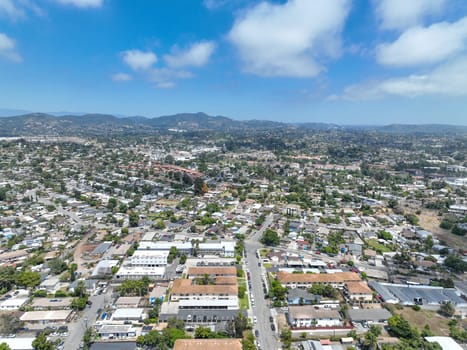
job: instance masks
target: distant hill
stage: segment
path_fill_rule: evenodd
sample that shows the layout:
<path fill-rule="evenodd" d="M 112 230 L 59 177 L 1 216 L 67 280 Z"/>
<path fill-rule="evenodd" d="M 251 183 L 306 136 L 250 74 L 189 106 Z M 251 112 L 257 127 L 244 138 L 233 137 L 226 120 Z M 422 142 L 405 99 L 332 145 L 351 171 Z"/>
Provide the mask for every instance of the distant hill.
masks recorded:
<path fill-rule="evenodd" d="M 399 134 L 452 134 L 467 133 L 467 126 L 452 125 L 438 124 L 422 124 L 418 125 L 412 124 L 392 124 L 384 126 L 374 128 L 381 132 Z"/>
<path fill-rule="evenodd" d="M 56 116 L 42 113 L 30 113 L 16 116 L 0 118 L 0 136 L 36 136 L 40 135 L 61 136 L 101 136 L 150 134 L 155 132 L 173 129 L 188 131 L 213 130 L 223 131 L 244 130 L 296 129 L 303 130 L 328 131 L 350 130 L 369 130 L 386 133 L 406 134 L 411 133 L 438 134 L 452 134 L 467 133 L 467 126 L 437 125 L 433 124 L 423 125 L 406 125 L 396 124 L 384 126 L 343 126 L 325 123 L 286 123 L 263 120 L 257 120 L 241 121 L 222 116 L 211 116 L 201 113 L 184 113 L 152 118 L 138 117 L 117 117 L 113 115 L 99 114 L 71 115 Z"/>
<path fill-rule="evenodd" d="M 0 118 L 0 136 L 24 136 L 51 135 L 55 136 L 64 135 L 75 135 L 106 136 L 126 134 L 146 134 L 161 130 L 176 129 L 188 131 L 211 130 L 238 130 L 246 128 L 251 129 L 266 129 L 283 127 L 288 124 L 269 121 L 254 120 L 250 121 L 239 121 L 220 116 L 210 116 L 204 113 L 186 113 L 153 118 L 137 117 L 116 117 L 112 115 L 96 114 L 55 116 L 42 113 L 32 113 L 18 116 Z"/>

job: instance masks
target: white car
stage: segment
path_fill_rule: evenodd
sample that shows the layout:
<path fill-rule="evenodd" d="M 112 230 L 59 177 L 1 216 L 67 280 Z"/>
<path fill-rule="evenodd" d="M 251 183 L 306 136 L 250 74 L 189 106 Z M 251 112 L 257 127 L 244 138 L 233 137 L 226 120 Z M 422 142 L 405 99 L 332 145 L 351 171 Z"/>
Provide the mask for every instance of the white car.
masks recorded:
<path fill-rule="evenodd" d="M 257 322 L 257 318 L 255 315 L 253 319 L 254 324 L 258 323 Z"/>

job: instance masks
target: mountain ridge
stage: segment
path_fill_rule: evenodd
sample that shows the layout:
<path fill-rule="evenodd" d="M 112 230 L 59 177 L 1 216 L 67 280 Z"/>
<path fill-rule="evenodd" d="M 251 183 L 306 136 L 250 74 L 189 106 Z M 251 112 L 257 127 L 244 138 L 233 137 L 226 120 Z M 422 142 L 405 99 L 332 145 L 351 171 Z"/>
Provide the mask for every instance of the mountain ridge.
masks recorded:
<path fill-rule="evenodd" d="M 290 123 L 265 120 L 237 120 L 223 116 L 211 116 L 202 112 L 195 113 L 182 113 L 150 118 L 138 116 L 128 117 L 119 117 L 109 114 L 92 113 L 83 115 L 68 115 L 56 116 L 46 113 L 32 113 L 0 118 L 0 136 L 6 137 L 11 136 L 35 136 L 39 135 L 62 136 L 78 135 L 103 136 L 126 134 L 143 134 L 174 129 L 185 131 L 215 130 L 220 131 L 239 130 L 243 129 L 262 130 L 283 128 L 321 131 L 360 130 L 402 134 L 417 133 L 435 134 L 446 133 L 450 134 L 467 133 L 467 126 L 440 124 L 392 124 L 380 126 L 370 125 L 357 125 L 347 126 L 330 123 L 315 122 L 295 123 Z"/>

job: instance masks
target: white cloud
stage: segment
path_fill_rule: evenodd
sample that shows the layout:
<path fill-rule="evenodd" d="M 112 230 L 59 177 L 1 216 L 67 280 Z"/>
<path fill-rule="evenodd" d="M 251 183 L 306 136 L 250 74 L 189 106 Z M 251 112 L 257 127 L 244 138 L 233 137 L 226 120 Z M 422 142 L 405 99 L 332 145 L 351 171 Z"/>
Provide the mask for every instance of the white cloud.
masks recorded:
<path fill-rule="evenodd" d="M 13 0 L 0 0 L 0 15 L 2 15 L 11 19 L 16 19 L 21 18 L 25 16 L 25 13 L 23 9 L 13 2 Z"/>
<path fill-rule="evenodd" d="M 54 0 L 58 3 L 65 5 L 70 5 L 81 8 L 97 8 L 102 6 L 104 2 L 104 0 Z"/>
<path fill-rule="evenodd" d="M 132 76 L 126 73 L 116 73 L 111 76 L 111 79 L 116 82 L 126 82 L 132 80 Z"/>
<path fill-rule="evenodd" d="M 5 34 L 4 33 L 0 33 L 0 51 L 11 50 L 15 48 L 15 42 Z"/>
<path fill-rule="evenodd" d="M 163 56 L 165 60 L 168 66 L 177 68 L 184 67 L 199 67 L 205 65 L 209 60 L 215 49 L 215 43 L 211 41 L 204 41 L 200 42 L 194 43 L 185 50 L 181 50 L 177 47 L 174 47 L 171 54 Z"/>
<path fill-rule="evenodd" d="M 162 83 L 157 83 L 156 86 L 157 88 L 164 89 L 170 89 L 176 86 L 177 85 L 173 82 L 160 82 Z"/>
<path fill-rule="evenodd" d="M 467 56 L 466 56 L 447 62 L 424 74 L 412 75 L 401 77 L 387 79 L 379 81 L 355 85 L 347 87 L 344 92 L 343 98 L 353 100 L 363 100 L 381 98 L 387 96 L 397 96 L 414 97 L 426 95 L 466 96 L 467 96 L 467 75 L 464 73 L 467 72 Z"/>
<path fill-rule="evenodd" d="M 128 50 L 123 52 L 123 61 L 132 69 L 136 71 L 139 70 L 146 70 L 150 68 L 154 64 L 157 62 L 157 55 L 152 52 L 148 51 L 146 52 L 138 50 Z"/>
<path fill-rule="evenodd" d="M 175 80 L 185 79 L 189 79 L 193 77 L 193 74 L 190 72 L 182 70 L 177 70 L 165 67 L 163 68 L 152 69 L 147 72 L 147 78 L 150 82 L 155 83 L 155 86 L 159 88 L 171 88 L 175 86 Z"/>
<path fill-rule="evenodd" d="M 227 3 L 228 0 L 204 0 L 203 3 L 203 4 L 206 8 L 210 10 L 214 10 L 223 6 Z"/>
<path fill-rule="evenodd" d="M 340 53 L 340 34 L 350 7 L 350 0 L 291 0 L 282 5 L 263 2 L 249 9 L 237 18 L 227 37 L 238 49 L 243 65 L 244 71 L 262 76 L 309 77 L 317 76 L 324 68 L 317 60 L 322 57 L 337 57 Z"/>
<path fill-rule="evenodd" d="M 15 21 L 19 19 L 23 19 L 27 17 L 27 15 L 31 12 L 36 15 L 40 16 L 44 15 L 44 11 L 32 0 L 0 0 L 0 17 L 5 17 L 11 20 Z"/>
<path fill-rule="evenodd" d="M 467 47 L 467 17 L 453 23 L 443 22 L 434 24 L 428 27 L 414 27 L 407 30 L 394 42 L 383 44 L 378 46 L 376 56 L 379 63 L 391 66 L 407 66 L 423 64 L 430 64 L 440 62 L 464 51 Z"/>
<path fill-rule="evenodd" d="M 422 24 L 425 17 L 427 16 L 439 14 L 443 11 L 444 7 L 447 3 L 447 0 L 373 0 L 375 7 L 376 13 L 380 21 L 380 25 L 382 29 L 404 29 L 416 25 Z"/>
<path fill-rule="evenodd" d="M 16 50 L 16 46 L 15 41 L 3 33 L 0 33 L 0 57 L 3 57 L 13 62 L 14 62 L 18 63 L 22 61 L 22 58 Z"/>

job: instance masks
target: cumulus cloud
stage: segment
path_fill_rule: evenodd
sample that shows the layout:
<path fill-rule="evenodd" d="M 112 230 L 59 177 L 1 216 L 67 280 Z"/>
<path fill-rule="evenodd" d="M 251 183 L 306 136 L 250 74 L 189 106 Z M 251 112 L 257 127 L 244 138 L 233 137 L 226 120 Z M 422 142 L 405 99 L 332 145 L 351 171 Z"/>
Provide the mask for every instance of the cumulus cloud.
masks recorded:
<path fill-rule="evenodd" d="M 338 56 L 341 50 L 340 34 L 350 8 L 350 0 L 337 0 L 333 1 L 325 0 L 290 0 L 284 4 L 274 4 L 263 2 L 251 8 L 236 18 L 235 22 L 228 35 L 228 39 L 237 49 L 243 64 L 244 71 L 262 76 L 305 77 L 313 77 L 320 73 L 325 67 L 319 62 L 319 58 L 333 58 Z"/>
<path fill-rule="evenodd" d="M 428 27 L 414 27 L 407 30 L 394 42 L 383 44 L 378 46 L 376 56 L 379 63 L 392 66 L 409 66 L 423 64 L 430 64 L 440 62 L 464 51 L 467 47 L 467 17 L 464 18 L 454 23 L 442 22 L 434 24 Z"/>
<path fill-rule="evenodd" d="M 132 69 L 136 71 L 139 70 L 147 70 L 157 62 L 157 57 L 154 53 L 149 51 L 131 50 L 127 50 L 122 53 L 123 57 L 123 61 Z"/>
<path fill-rule="evenodd" d="M 130 74 L 124 73 L 116 73 L 111 76 L 111 79 L 116 82 L 126 82 L 132 80 L 132 76 Z"/>
<path fill-rule="evenodd" d="M 16 50 L 16 45 L 15 41 L 3 33 L 0 33 L 0 57 L 2 57 L 13 62 L 14 62 L 18 63 L 22 61 L 22 58 Z"/>
<path fill-rule="evenodd" d="M 205 65 L 209 60 L 215 49 L 215 44 L 211 41 L 204 41 L 200 42 L 194 43 L 185 50 L 180 50 L 178 47 L 174 47 L 171 54 L 165 55 L 164 58 L 168 66 L 177 68 L 184 67 L 199 67 Z"/>
<path fill-rule="evenodd" d="M 158 60 L 156 54 L 150 51 L 132 50 L 128 50 L 121 53 L 122 60 L 127 65 L 135 72 L 145 80 L 151 83 L 156 87 L 165 89 L 172 88 L 176 85 L 176 81 L 183 79 L 191 79 L 194 75 L 189 71 L 184 69 L 184 67 L 198 67 L 207 63 L 215 47 L 214 43 L 206 41 L 202 41 L 191 45 L 185 50 L 174 49 L 172 54 L 164 56 L 165 66 L 157 67 Z M 125 73 L 117 73 L 111 76 L 112 80 L 119 82 L 131 80 L 132 76 Z"/>
<path fill-rule="evenodd" d="M 467 96 L 467 66 L 467 56 L 463 56 L 452 61 L 447 62 L 434 69 L 423 74 L 415 74 L 403 77 L 399 77 L 350 86 L 346 88 L 342 97 L 345 99 L 356 100 L 364 100 L 380 98 L 387 96 L 397 96 L 414 97 L 426 95 Z"/>
<path fill-rule="evenodd" d="M 447 0 L 374 0 L 376 14 L 380 21 L 380 25 L 382 29 L 394 29 L 396 30 L 405 29 L 412 26 L 422 24 L 425 17 L 432 15 L 440 14 L 447 3 Z"/>
<path fill-rule="evenodd" d="M 104 2 L 104 0 L 54 0 L 58 3 L 65 5 L 70 5 L 81 8 L 97 8 L 102 6 Z"/>
<path fill-rule="evenodd" d="M 14 0 L 0 0 L 0 15 L 4 16 L 8 18 L 15 19 L 20 18 L 25 16 L 25 13 L 23 9 L 19 6 L 12 1 Z"/>
<path fill-rule="evenodd" d="M 39 16 L 43 16 L 44 12 L 33 0 L 0 0 L 0 17 L 7 18 L 14 21 L 21 19 L 25 19 L 29 13 L 32 13 Z"/>

